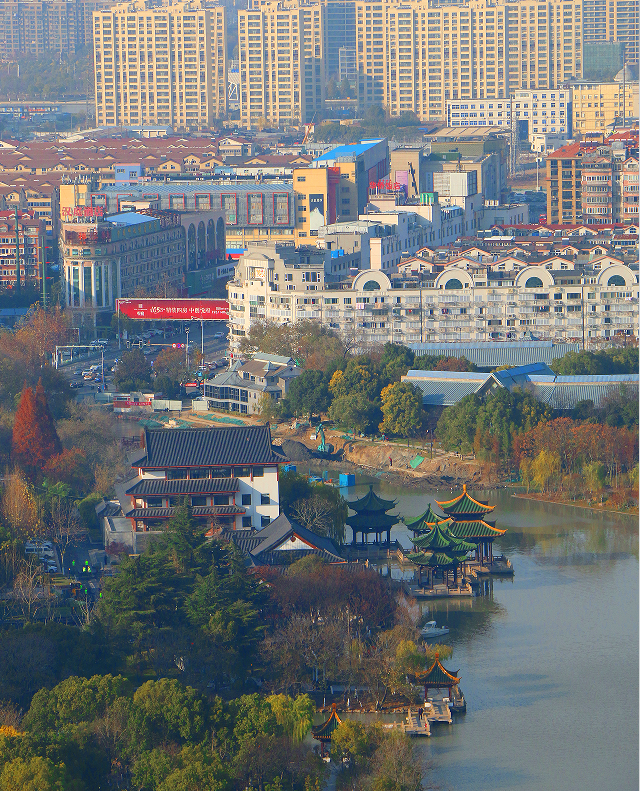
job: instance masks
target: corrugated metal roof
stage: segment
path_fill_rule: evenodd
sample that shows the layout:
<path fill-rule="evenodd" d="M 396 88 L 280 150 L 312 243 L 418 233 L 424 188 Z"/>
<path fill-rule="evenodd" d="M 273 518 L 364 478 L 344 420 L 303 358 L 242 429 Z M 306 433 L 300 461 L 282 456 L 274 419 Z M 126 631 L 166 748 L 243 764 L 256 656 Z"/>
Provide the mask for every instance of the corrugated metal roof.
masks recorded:
<path fill-rule="evenodd" d="M 450 406 L 455 404 L 464 397 L 478 391 L 484 382 L 480 381 L 467 381 L 423 380 L 415 380 L 412 383 L 419 387 L 423 394 L 423 404 L 426 406 Z"/>
<path fill-rule="evenodd" d="M 440 371 L 432 370 L 420 370 L 412 369 L 407 372 L 406 377 L 413 379 L 431 380 L 436 381 L 465 380 L 478 382 L 482 382 L 486 381 L 489 375 L 487 373 L 469 372 Z"/>
<path fill-rule="evenodd" d="M 543 362 L 548 364 L 571 351 L 579 352 L 579 343 L 555 344 L 550 341 L 535 341 L 517 342 L 506 342 L 450 343 L 432 343 L 410 344 L 409 346 L 417 356 L 431 355 L 436 356 L 464 357 L 480 368 L 493 368 L 505 365 L 526 365 L 538 362 Z"/>

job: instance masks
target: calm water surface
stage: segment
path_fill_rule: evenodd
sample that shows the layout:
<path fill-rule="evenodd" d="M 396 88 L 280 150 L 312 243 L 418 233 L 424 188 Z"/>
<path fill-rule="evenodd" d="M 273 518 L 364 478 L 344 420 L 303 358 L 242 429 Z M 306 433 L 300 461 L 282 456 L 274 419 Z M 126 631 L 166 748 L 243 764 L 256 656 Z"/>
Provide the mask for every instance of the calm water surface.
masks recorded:
<path fill-rule="evenodd" d="M 450 726 L 435 726 L 433 737 L 415 742 L 425 764 L 425 781 L 444 791 L 543 791 L 638 791 L 638 531 L 636 518 L 592 513 L 586 510 L 516 499 L 506 489 L 475 494 L 497 506 L 492 516 L 508 533 L 494 544 L 496 555 L 503 551 L 516 568 L 513 580 L 494 579 L 485 594 L 470 601 L 439 601 L 420 604 L 423 613 L 452 628 L 447 642 L 454 648 L 453 657 L 444 665 L 459 672 L 469 711 Z M 450 500 L 450 490 L 419 492 L 381 481 L 374 488 L 384 497 L 398 499 L 397 512 L 411 517 L 422 512 L 431 499 Z M 409 532 L 403 527 L 393 529 L 391 537 L 410 547 Z M 363 495 L 368 487 L 361 485 L 342 491 L 349 500 Z"/>

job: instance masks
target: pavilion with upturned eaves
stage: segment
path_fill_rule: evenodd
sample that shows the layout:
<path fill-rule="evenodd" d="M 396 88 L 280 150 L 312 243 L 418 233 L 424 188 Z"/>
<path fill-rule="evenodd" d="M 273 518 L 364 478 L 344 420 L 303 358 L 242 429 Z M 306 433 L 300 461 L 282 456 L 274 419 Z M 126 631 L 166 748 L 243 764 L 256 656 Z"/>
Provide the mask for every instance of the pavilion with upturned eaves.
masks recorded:
<path fill-rule="evenodd" d="M 368 494 L 358 500 L 347 503 L 350 509 L 356 512 L 353 516 L 349 516 L 346 520 L 346 524 L 351 528 L 353 536 L 352 544 L 357 544 L 357 534 L 361 533 L 361 544 L 367 544 L 369 534 L 374 533 L 376 537 L 375 542 L 380 544 L 382 534 L 386 533 L 386 543 L 390 545 L 390 530 L 398 521 L 399 517 L 386 513 L 396 506 L 396 501 L 383 499 L 374 493 L 372 484 L 370 485 Z"/>
<path fill-rule="evenodd" d="M 435 524 L 444 523 L 450 524 L 452 519 L 435 514 L 431 507 L 430 503 L 427 509 L 422 515 L 414 517 L 404 518 L 404 525 L 413 532 L 414 536 L 425 533 L 430 531 Z"/>
<path fill-rule="evenodd" d="M 433 589 L 435 581 L 441 581 L 448 588 L 458 588 L 458 578 L 463 576 L 462 571 L 463 564 L 469 552 L 476 550 L 476 544 L 464 540 L 453 535 L 446 524 L 443 522 L 432 526 L 431 530 L 413 539 L 414 551 L 406 556 L 409 561 L 419 567 L 418 578 L 418 584 L 423 587 L 423 570 L 427 570 L 427 588 Z"/>
<path fill-rule="evenodd" d="M 416 682 L 424 686 L 424 699 L 428 702 L 428 693 L 429 689 L 443 689 L 447 687 L 450 701 L 452 698 L 452 692 L 454 688 L 459 686 L 460 680 L 458 673 L 460 671 L 453 672 L 446 670 L 439 660 L 439 654 L 436 652 L 433 664 L 427 669 L 423 671 L 415 673 L 415 678 Z"/>
<path fill-rule="evenodd" d="M 469 495 L 465 483 L 462 493 L 453 499 L 436 503 L 452 521 L 449 524 L 449 530 L 455 536 L 477 545 L 476 558 L 481 564 L 493 562 L 493 541 L 507 532 L 495 527 L 495 522 L 490 522 L 485 519 L 486 515 L 493 511 L 495 507 L 490 505 L 486 502 L 478 500 Z"/>
<path fill-rule="evenodd" d="M 327 756 L 327 746 L 330 744 L 333 733 L 342 722 L 337 713 L 335 703 L 333 703 L 331 709 L 331 713 L 328 719 L 323 723 L 312 730 L 313 738 L 320 742 L 321 746 L 321 758 Z"/>

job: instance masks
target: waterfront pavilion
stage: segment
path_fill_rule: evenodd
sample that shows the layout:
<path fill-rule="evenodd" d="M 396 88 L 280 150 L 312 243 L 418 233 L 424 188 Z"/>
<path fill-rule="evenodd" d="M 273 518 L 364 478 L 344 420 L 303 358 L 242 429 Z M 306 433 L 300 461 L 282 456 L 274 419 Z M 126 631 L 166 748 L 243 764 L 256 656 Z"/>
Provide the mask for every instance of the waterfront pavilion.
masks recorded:
<path fill-rule="evenodd" d="M 507 532 L 495 527 L 495 522 L 486 521 L 485 516 L 494 510 L 495 506 L 491 506 L 486 502 L 475 499 L 468 493 L 465 483 L 462 493 L 453 499 L 436 503 L 452 521 L 449 525 L 449 530 L 455 537 L 463 539 L 476 545 L 476 560 L 481 564 L 485 562 L 489 564 L 493 562 L 493 541 Z"/>
<path fill-rule="evenodd" d="M 397 505 L 397 501 L 383 499 L 374 493 L 372 484 L 368 493 L 358 500 L 347 503 L 350 509 L 356 512 L 353 516 L 349 516 L 346 520 L 346 524 L 352 529 L 353 537 L 352 543 L 356 545 L 358 533 L 361 533 L 361 543 L 366 545 L 370 533 L 376 534 L 375 543 L 380 545 L 382 533 L 386 533 L 386 544 L 390 546 L 390 530 L 398 522 L 399 517 L 386 513 Z"/>

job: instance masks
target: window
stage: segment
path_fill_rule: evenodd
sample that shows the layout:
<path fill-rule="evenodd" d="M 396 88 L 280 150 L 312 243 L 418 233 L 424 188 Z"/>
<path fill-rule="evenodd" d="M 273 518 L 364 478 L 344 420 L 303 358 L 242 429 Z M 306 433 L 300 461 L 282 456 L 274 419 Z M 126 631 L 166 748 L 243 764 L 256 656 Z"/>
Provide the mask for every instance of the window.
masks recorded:
<path fill-rule="evenodd" d="M 261 494 L 261 505 L 270 505 L 270 496 L 267 494 Z"/>
<path fill-rule="evenodd" d="M 235 477 L 247 477 L 247 478 L 251 476 L 251 471 L 250 467 L 236 467 L 234 471 L 235 473 Z"/>
<path fill-rule="evenodd" d="M 265 527 L 269 525 L 271 521 L 270 517 L 268 516 L 262 516 L 261 519 L 261 527 Z"/>
<path fill-rule="evenodd" d="M 242 497 L 242 506 L 251 506 L 252 502 L 252 499 L 251 494 L 243 494 Z"/>
<path fill-rule="evenodd" d="M 527 288 L 537 288 L 543 286 L 542 280 L 537 277 L 532 277 L 527 279 L 525 286 Z"/>
<path fill-rule="evenodd" d="M 194 506 L 206 506 L 207 504 L 206 500 L 207 500 L 206 496 L 192 496 L 191 499 L 191 505 Z"/>
<path fill-rule="evenodd" d="M 246 516 L 242 518 L 242 527 L 245 528 L 249 528 L 249 530 L 252 526 L 252 521 L 251 516 L 247 517 Z"/>
<path fill-rule="evenodd" d="M 256 466 L 254 467 L 253 468 L 253 477 L 263 477 L 264 475 L 264 468 L 261 466 Z"/>
<path fill-rule="evenodd" d="M 445 285 L 445 290 L 455 290 L 463 288 L 461 281 L 458 279 L 452 279 L 447 281 Z"/>
<path fill-rule="evenodd" d="M 201 479 L 209 477 L 209 469 L 201 467 L 199 468 L 194 468 L 190 469 L 189 474 L 189 479 Z"/>
<path fill-rule="evenodd" d="M 217 478 L 228 478 L 233 477 L 233 470 L 230 468 L 216 468 L 215 474 Z"/>

